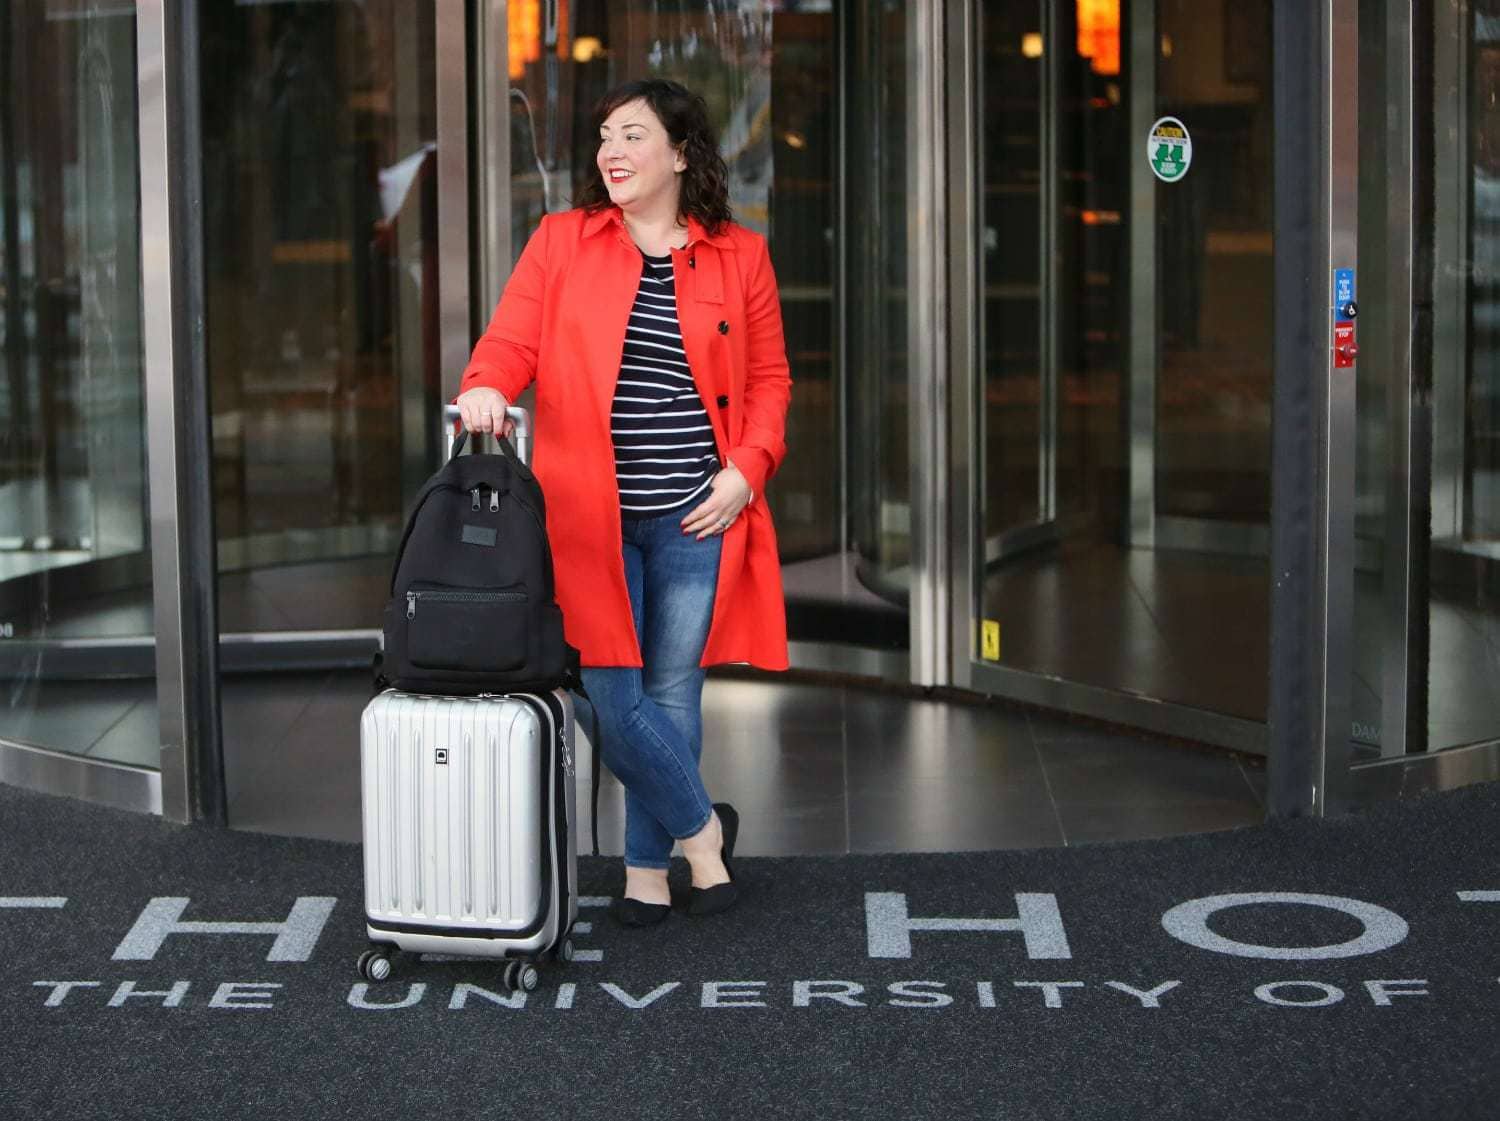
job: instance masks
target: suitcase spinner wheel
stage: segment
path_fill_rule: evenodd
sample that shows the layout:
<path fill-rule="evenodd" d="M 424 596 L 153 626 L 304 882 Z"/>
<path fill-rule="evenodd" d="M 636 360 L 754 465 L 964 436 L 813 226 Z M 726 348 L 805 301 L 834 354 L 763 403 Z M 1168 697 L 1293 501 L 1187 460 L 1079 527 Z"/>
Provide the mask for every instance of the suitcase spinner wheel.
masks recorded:
<path fill-rule="evenodd" d="M 392 963 L 390 955 L 386 949 L 373 947 L 363 952 L 358 959 L 357 966 L 360 976 L 369 981 L 380 982 L 389 978 L 392 971 Z"/>
<path fill-rule="evenodd" d="M 357 962 L 358 974 L 367 981 L 379 983 L 389 979 L 393 970 L 392 952 L 384 947 L 372 947 L 361 954 Z M 505 963 L 502 973 L 502 984 L 508 992 L 523 990 L 529 993 L 534 991 L 539 987 L 540 975 L 535 965 L 528 961 L 512 960 Z M 571 940 L 567 940 L 555 953 L 557 958 L 565 962 L 572 962 L 574 954 Z"/>
<path fill-rule="evenodd" d="M 522 990 L 528 993 L 535 991 L 539 983 L 539 972 L 531 962 L 514 960 L 506 964 L 502 977 L 503 986 L 510 992 Z"/>

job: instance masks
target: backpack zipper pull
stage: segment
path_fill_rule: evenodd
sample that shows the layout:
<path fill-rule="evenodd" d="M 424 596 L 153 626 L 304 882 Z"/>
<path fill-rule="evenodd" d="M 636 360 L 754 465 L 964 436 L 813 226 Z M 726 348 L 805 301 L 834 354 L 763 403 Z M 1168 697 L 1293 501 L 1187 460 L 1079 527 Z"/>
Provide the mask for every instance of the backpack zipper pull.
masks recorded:
<path fill-rule="evenodd" d="M 471 509 L 477 511 L 481 509 L 480 500 L 480 487 L 475 487 L 471 492 Z"/>
<path fill-rule="evenodd" d="M 416 611 L 416 592 L 407 592 L 406 597 L 407 604 L 406 613 L 407 620 L 410 620 L 414 618 Z"/>
<path fill-rule="evenodd" d="M 500 508 L 499 493 L 495 490 L 491 490 L 490 503 L 489 508 L 491 512 L 498 512 Z"/>

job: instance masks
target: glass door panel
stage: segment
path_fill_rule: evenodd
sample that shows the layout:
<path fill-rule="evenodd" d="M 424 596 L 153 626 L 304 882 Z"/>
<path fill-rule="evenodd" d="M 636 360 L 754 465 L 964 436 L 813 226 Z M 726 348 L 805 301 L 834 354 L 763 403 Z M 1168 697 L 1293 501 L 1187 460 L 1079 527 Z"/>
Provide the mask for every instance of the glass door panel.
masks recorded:
<path fill-rule="evenodd" d="M 0 331 L 4 366 L 0 381 L 0 739 L 139 766 L 159 767 L 160 743 L 152 651 L 153 607 L 146 485 L 135 11 L 133 3 L 103 4 L 22 3 L 0 6 Z"/>
<path fill-rule="evenodd" d="M 1163 0 L 1147 5 L 1067 0 L 1056 4 L 975 5 L 980 47 L 980 257 L 981 315 L 975 461 L 982 465 L 973 515 L 984 542 L 976 590 L 978 661 L 1252 720 L 1264 720 L 1267 701 L 1269 448 L 1271 355 L 1270 0 Z M 1146 141 L 1151 121 L 1170 114 L 1185 123 L 1193 142 L 1192 165 L 1174 182 L 1151 174 Z"/>
<path fill-rule="evenodd" d="M 272 832 L 326 804 L 330 792 L 262 781 L 308 755 L 357 759 L 357 724 L 347 718 L 369 690 L 364 675 L 328 673 L 329 664 L 368 666 L 389 591 L 390 571 L 407 510 L 438 456 L 440 368 L 435 4 L 380 0 L 292 0 L 281 3 L 212 3 L 198 7 L 206 350 L 209 383 L 224 759 L 231 823 Z"/>
<path fill-rule="evenodd" d="M 1500 317 L 1494 313 L 1500 261 L 1500 4 L 1493 0 L 1442 0 L 1424 10 L 1391 0 L 1360 0 L 1360 126 L 1359 305 L 1361 332 L 1357 403 L 1352 734 L 1355 762 L 1500 740 L 1500 702 L 1492 685 L 1500 669 L 1500 499 L 1496 401 L 1500 399 Z M 1414 107 L 1387 93 L 1415 83 L 1417 104 L 1430 93 L 1436 127 L 1413 118 Z M 1409 135 L 1417 163 L 1413 172 L 1397 144 Z M 1433 45 L 1430 59 L 1411 49 L 1425 40 Z M 1432 26 L 1416 30 L 1411 20 L 1426 17 Z M 1422 269 L 1430 252 L 1432 278 Z M 1431 189 L 1430 214 L 1421 199 Z"/>
<path fill-rule="evenodd" d="M 437 405 L 434 15 L 431 3 L 407 8 L 387 1 L 370 3 L 206 4 L 200 15 L 207 346 L 211 384 L 214 491 L 222 634 L 376 628 L 406 503 L 431 469 Z M 421 411 L 423 423 L 403 426 L 403 415 Z"/>
<path fill-rule="evenodd" d="M 866 645 L 905 649 L 909 644 L 911 522 L 909 410 L 911 406 L 908 355 L 907 162 L 912 152 L 906 141 L 908 53 L 912 48 L 907 5 L 884 0 L 852 4 L 854 48 L 846 111 L 848 148 L 843 173 L 846 204 L 845 291 L 846 388 L 844 410 L 848 432 L 844 473 L 847 483 L 845 563 L 853 562 L 845 580 L 840 622 L 845 637 L 859 634 Z"/>
<path fill-rule="evenodd" d="M 1500 355 L 1500 4 L 1495 0 L 1439 0 L 1434 6 L 1437 51 L 1436 78 L 1436 263 L 1438 289 L 1434 300 L 1431 531 L 1426 587 L 1418 589 L 1418 609 L 1426 626 L 1429 648 L 1425 674 L 1428 746 L 1434 750 L 1500 739 L 1500 692 L 1493 686 L 1500 674 Z"/>
<path fill-rule="evenodd" d="M 1215 537 L 1214 522 L 1256 526 L 1255 539 L 1264 553 L 1269 514 L 1272 264 L 1272 127 L 1270 1 L 1158 0 L 1157 115 L 1177 117 L 1187 128 L 1192 141 L 1192 163 L 1183 178 L 1157 187 L 1156 271 L 1160 317 L 1155 466 L 1156 517 L 1205 519 L 1200 542 L 1244 553 L 1235 538 Z"/>
<path fill-rule="evenodd" d="M 979 500 L 987 540 L 1006 530 L 1034 525 L 1049 515 L 1043 496 L 1044 431 L 1051 426 L 1050 394 L 1053 370 L 1044 370 L 1042 268 L 1051 203 L 1052 176 L 1044 173 L 1043 131 L 1044 53 L 1044 5 L 1038 2 L 980 6 L 980 127 L 978 141 L 980 195 L 980 341 L 982 396 L 978 416 L 982 451 Z"/>
<path fill-rule="evenodd" d="M 1051 324 L 1050 350 L 1056 370 L 1050 394 L 1055 420 L 1043 419 L 1043 453 L 1050 430 L 1056 454 L 1040 456 L 1042 470 L 1050 473 L 1051 514 L 1076 533 L 1092 523 L 1092 533 L 1118 533 L 1123 501 L 1124 463 L 1120 436 L 1123 347 L 1129 337 L 1128 262 L 1129 160 L 1125 146 L 1128 105 L 1123 80 L 1121 10 L 1116 0 L 1066 0 L 1054 4 L 1059 52 L 1052 58 L 1059 71 L 1044 91 L 1044 106 L 1050 102 L 1056 166 L 1053 185 L 1057 216 L 1050 226 L 1052 246 L 1043 253 L 1052 266 L 1051 295 L 1039 308 L 1044 326 Z"/>

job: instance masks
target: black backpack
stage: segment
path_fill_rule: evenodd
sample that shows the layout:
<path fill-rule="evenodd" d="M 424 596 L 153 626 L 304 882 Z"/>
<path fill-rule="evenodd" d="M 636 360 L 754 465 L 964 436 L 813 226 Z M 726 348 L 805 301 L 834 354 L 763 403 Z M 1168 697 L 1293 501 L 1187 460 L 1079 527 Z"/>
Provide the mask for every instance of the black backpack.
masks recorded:
<path fill-rule="evenodd" d="M 393 569 L 391 595 L 384 616 L 384 650 L 374 658 L 374 692 L 393 687 L 408 692 L 454 695 L 569 689 L 588 700 L 581 678 L 579 652 L 564 641 L 561 610 L 556 606 L 552 557 L 546 531 L 545 501 L 538 481 L 505 440 L 499 440 L 500 454 L 462 454 L 469 433 L 460 432 L 448 462 L 425 484 L 407 521 Z M 602 742 L 598 718 L 591 705 L 593 855 L 599 855 L 598 812 Z"/>
<path fill-rule="evenodd" d="M 555 602 L 553 563 L 547 536 L 544 498 L 538 481 L 503 440 L 500 454 L 461 454 L 468 434 L 461 433 L 448 462 L 425 484 L 409 517 L 396 557 L 384 622 L 384 650 L 377 687 L 386 684 L 407 692 L 459 695 L 511 692 L 539 692 L 578 685 L 578 652 L 565 643 L 561 612 Z"/>

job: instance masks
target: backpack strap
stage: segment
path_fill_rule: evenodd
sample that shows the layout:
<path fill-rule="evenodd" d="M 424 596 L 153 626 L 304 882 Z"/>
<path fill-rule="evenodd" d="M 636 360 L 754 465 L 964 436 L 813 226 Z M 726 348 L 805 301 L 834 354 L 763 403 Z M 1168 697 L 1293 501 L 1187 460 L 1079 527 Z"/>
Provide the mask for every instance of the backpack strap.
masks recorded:
<path fill-rule="evenodd" d="M 589 697 L 583 684 L 581 673 L 581 654 L 577 648 L 567 644 L 565 651 L 565 666 L 563 687 L 577 694 L 587 701 L 591 717 L 591 833 L 593 840 L 592 855 L 599 856 L 598 819 L 599 792 L 601 768 L 602 744 L 597 708 Z"/>
<path fill-rule="evenodd" d="M 592 855 L 599 856 L 598 814 L 602 748 L 602 743 L 597 708 L 588 696 L 576 667 L 577 651 L 569 647 L 569 678 L 566 687 L 587 701 L 590 714 L 591 766 L 591 803 L 590 812 L 592 845 Z"/>
<path fill-rule="evenodd" d="M 597 710 L 590 701 L 592 742 L 594 748 L 591 754 L 591 834 L 593 842 L 592 856 L 600 856 L 598 832 L 598 813 L 602 747 Z"/>
<path fill-rule="evenodd" d="M 518 468 L 522 478 L 535 479 L 529 466 L 520 456 L 509 440 L 502 439 L 497 436 L 495 440 L 497 449 L 496 453 L 508 460 L 513 470 Z M 454 440 L 448 462 L 456 461 L 469 441 L 470 435 L 468 429 L 462 429 Z M 479 445 L 476 439 L 474 451 L 478 451 Z"/>

